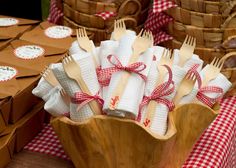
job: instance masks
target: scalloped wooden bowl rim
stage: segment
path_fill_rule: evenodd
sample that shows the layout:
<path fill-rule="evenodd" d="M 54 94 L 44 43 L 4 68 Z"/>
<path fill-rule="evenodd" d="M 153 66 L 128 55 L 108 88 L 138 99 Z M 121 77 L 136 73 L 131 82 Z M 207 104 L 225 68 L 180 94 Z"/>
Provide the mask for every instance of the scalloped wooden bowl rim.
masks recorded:
<path fill-rule="evenodd" d="M 156 134 L 152 132 L 140 123 L 136 121 L 129 119 L 115 117 L 111 116 L 103 115 L 97 115 L 92 117 L 85 121 L 81 122 L 72 121 L 72 120 L 67 117 L 57 117 L 51 120 L 51 122 L 55 121 L 56 120 L 60 120 L 60 121 L 70 125 L 74 125 L 79 126 L 86 125 L 93 121 L 94 120 L 98 119 L 103 120 L 115 120 L 119 122 L 128 123 L 132 123 L 136 125 L 138 127 L 144 130 L 144 131 L 155 139 L 162 140 L 166 140 L 170 138 L 175 135 L 177 131 L 174 121 L 172 112 L 173 111 L 169 112 L 168 121 L 168 128 L 166 134 L 163 136 Z M 190 104 L 186 104 L 178 106 L 174 109 L 174 111 L 185 106 L 201 106 L 208 109 L 207 111 L 208 111 L 216 115 L 219 113 L 219 110 L 214 111 L 214 110 L 210 108 L 210 107 L 195 103 L 188 103 Z"/>

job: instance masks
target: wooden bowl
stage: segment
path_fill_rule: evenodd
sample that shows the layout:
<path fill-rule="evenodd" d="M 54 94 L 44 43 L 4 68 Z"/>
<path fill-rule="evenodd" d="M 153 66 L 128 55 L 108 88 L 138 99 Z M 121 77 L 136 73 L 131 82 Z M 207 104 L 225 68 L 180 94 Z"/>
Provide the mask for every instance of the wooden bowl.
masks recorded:
<path fill-rule="evenodd" d="M 232 3 L 226 2 L 220 2 L 220 0 L 214 0 L 216 1 L 210 0 L 175 0 L 175 1 L 178 5 L 179 6 L 185 9 L 191 10 L 194 11 L 203 13 L 216 14 L 222 14 L 225 16 L 229 15 L 231 12 L 235 12 L 236 11 L 235 6 L 235 1 L 230 2 Z"/>
<path fill-rule="evenodd" d="M 186 159 L 194 144 L 201 134 L 209 125 L 217 115 L 217 113 L 209 108 L 198 104 L 187 104 L 176 108 L 174 111 L 169 113 L 168 124 L 168 129 L 165 136 L 161 136 L 154 134 L 135 121 L 127 119 L 123 119 L 106 116 L 96 116 L 82 123 L 74 122 L 65 117 L 52 119 L 51 123 L 60 140 L 62 145 L 74 164 L 78 168 L 93 168 L 100 167 L 105 168 L 124 167 L 135 168 L 139 167 L 148 168 L 169 167 L 167 168 L 180 167 Z"/>

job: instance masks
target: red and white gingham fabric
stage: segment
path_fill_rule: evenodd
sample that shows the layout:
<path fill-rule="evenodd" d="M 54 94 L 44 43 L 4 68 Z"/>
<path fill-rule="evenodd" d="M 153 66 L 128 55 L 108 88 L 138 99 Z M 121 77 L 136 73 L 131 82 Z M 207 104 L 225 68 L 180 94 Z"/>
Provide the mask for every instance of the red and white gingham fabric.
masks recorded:
<path fill-rule="evenodd" d="M 182 168 L 229 168 L 234 168 L 236 164 L 236 97 L 229 97 L 231 98 L 224 99 L 221 103 L 221 112 L 208 128 L 205 131 L 198 140 L 189 156 L 183 165 Z M 65 154 L 55 133 L 50 125 L 46 125 L 40 134 L 31 141 L 24 149 L 60 157 L 64 159 L 69 159 Z"/>
<path fill-rule="evenodd" d="M 153 12 L 155 13 L 159 13 L 164 11 L 170 8 L 178 6 L 171 0 L 154 0 L 153 3 Z"/>
<path fill-rule="evenodd" d="M 59 157 L 63 159 L 69 160 L 69 158 L 65 153 L 59 140 L 53 129 L 49 124 L 47 126 L 46 123 L 42 131 L 29 143 L 23 148 L 26 150 L 28 150 L 33 152 L 37 152 L 54 156 Z"/>
<path fill-rule="evenodd" d="M 95 14 L 96 16 L 100 17 L 104 20 L 106 20 L 117 15 L 118 14 L 114 12 L 110 12 L 106 11 L 108 12 L 103 12 Z"/>
<path fill-rule="evenodd" d="M 166 25 L 170 22 L 173 21 L 173 18 L 162 12 L 160 13 L 154 13 L 152 9 L 152 7 L 149 11 L 148 17 L 146 21 L 144 26 L 146 30 L 150 30 L 154 36 L 154 44 L 156 45 L 160 43 L 166 41 L 171 40 L 174 38 L 168 34 L 164 31 L 163 32 L 162 27 Z"/>
<path fill-rule="evenodd" d="M 163 42 L 170 40 L 171 40 L 174 38 L 168 34 L 164 31 L 160 30 L 160 31 L 154 34 L 154 43 L 155 45 L 160 43 Z"/>
<path fill-rule="evenodd" d="M 166 14 L 162 12 L 163 13 L 154 13 L 152 9 L 150 9 L 149 12 L 148 17 L 145 23 L 145 29 L 149 30 L 153 32 L 159 31 L 161 27 L 165 26 L 166 25 L 170 22 L 173 21 L 173 18 Z"/>
<path fill-rule="evenodd" d="M 217 168 L 235 168 L 236 164 L 236 97 L 232 97 L 223 100 L 221 104 L 221 112 L 208 128 L 205 131 L 195 145 L 190 155 L 182 167 L 183 168 L 190 168 L 194 167 L 198 168 L 202 167 Z"/>
<path fill-rule="evenodd" d="M 60 24 L 62 18 L 64 14 L 63 13 L 62 8 L 62 4 L 61 0 L 51 0 L 50 3 L 49 15 L 47 19 L 50 22 L 56 24 Z"/>

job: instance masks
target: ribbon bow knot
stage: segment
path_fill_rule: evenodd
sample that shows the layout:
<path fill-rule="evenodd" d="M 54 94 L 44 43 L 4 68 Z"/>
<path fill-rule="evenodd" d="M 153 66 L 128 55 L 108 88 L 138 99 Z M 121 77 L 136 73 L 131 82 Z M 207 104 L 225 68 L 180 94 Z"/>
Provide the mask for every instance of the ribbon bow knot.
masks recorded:
<path fill-rule="evenodd" d="M 79 111 L 83 106 L 92 101 L 95 100 L 101 105 L 105 104 L 104 103 L 104 100 L 99 96 L 99 92 L 98 92 L 94 95 L 93 96 L 86 93 L 80 92 L 76 92 L 74 96 L 71 100 L 71 102 L 75 104 L 79 104 L 77 108 L 77 111 Z"/>
<path fill-rule="evenodd" d="M 139 62 L 133 63 L 127 66 L 123 66 L 119 59 L 115 56 L 114 55 L 111 55 L 107 56 L 108 61 L 113 65 L 115 65 L 113 66 L 119 70 L 122 70 L 135 73 L 138 74 L 145 82 L 147 79 L 147 77 L 145 75 L 141 74 L 141 70 L 142 72 L 146 67 L 146 66 L 143 62 Z M 113 56 L 114 60 L 112 60 L 112 58 Z"/>
<path fill-rule="evenodd" d="M 168 81 L 161 84 L 155 88 L 152 92 L 150 96 L 144 96 L 143 99 L 142 103 L 140 105 L 139 109 L 139 113 L 137 119 L 139 122 L 141 119 L 141 112 L 142 108 L 146 105 L 152 100 L 156 101 L 157 103 L 161 103 L 166 105 L 168 107 L 169 111 L 171 111 L 173 110 L 175 106 L 174 103 L 166 98 L 164 97 L 167 96 L 174 92 L 175 87 L 174 85 L 174 81 L 172 79 L 173 75 L 171 70 L 169 66 L 165 65 L 162 66 L 165 66 L 168 71 L 169 76 Z"/>

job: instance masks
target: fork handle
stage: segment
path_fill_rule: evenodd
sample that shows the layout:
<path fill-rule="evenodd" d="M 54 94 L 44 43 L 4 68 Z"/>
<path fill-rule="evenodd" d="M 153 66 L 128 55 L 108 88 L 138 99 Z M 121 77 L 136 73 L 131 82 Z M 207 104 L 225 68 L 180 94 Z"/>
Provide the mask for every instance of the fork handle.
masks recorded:
<path fill-rule="evenodd" d="M 99 115 L 102 114 L 102 108 L 99 103 L 95 100 L 92 101 L 88 103 L 91 109 L 95 115 Z M 88 94 L 91 95 L 91 93 L 88 88 L 86 84 L 83 79 L 76 79 L 76 81 L 80 87 L 82 91 L 83 92 Z"/>
<path fill-rule="evenodd" d="M 175 105 L 179 104 L 180 101 L 183 96 L 180 92 L 177 91 L 177 92 L 174 98 L 173 97 L 173 101 Z"/>
<path fill-rule="evenodd" d="M 147 111 L 145 118 L 146 121 L 146 119 L 151 122 L 148 123 L 148 125 L 144 125 L 149 128 L 150 127 L 155 114 L 155 110 L 157 106 L 157 102 L 156 102 L 153 100 L 152 100 L 148 103 L 147 107 L 146 111 Z"/>
<path fill-rule="evenodd" d="M 122 74 L 117 86 L 112 94 L 109 106 L 109 110 L 115 110 L 124 92 L 126 86 L 128 82 L 128 80 L 131 75 L 131 73 L 126 71 L 124 71 L 123 74 Z M 139 53 L 138 53 L 134 51 L 134 52 L 130 59 L 128 64 L 131 64 L 137 61 L 138 59 Z"/>

